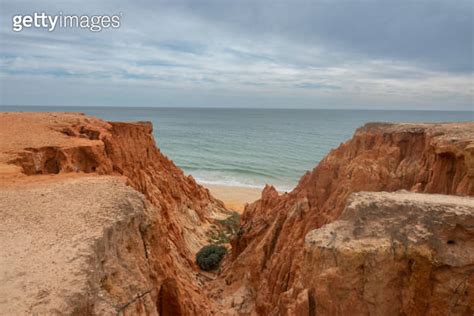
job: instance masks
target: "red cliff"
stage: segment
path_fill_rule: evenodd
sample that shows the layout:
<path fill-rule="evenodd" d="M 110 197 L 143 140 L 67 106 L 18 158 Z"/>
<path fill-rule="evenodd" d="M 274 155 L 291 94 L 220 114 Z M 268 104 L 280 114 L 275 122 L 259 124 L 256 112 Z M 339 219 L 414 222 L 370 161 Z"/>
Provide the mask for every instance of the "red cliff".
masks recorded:
<path fill-rule="evenodd" d="M 241 230 L 233 242 L 234 260 L 226 272 L 225 279 L 232 290 L 247 293 L 239 311 L 245 313 L 254 312 L 264 315 L 293 315 L 297 306 L 309 304 L 301 272 L 303 261 L 304 238 L 308 232 L 338 218 L 342 211 L 350 194 L 359 191 L 394 191 L 402 189 L 414 192 L 462 195 L 474 195 L 474 123 L 430 124 L 393 124 L 371 123 L 357 130 L 353 138 L 329 153 L 314 170 L 304 175 L 295 189 L 289 194 L 280 195 L 271 187 L 266 187 L 262 194 L 262 198 L 247 207 L 242 217 Z"/>
<path fill-rule="evenodd" d="M 85 290 L 87 301 L 71 300 L 82 311 L 104 312 L 97 297 L 99 293 L 114 306 L 132 314 L 139 311 L 152 310 L 162 315 L 189 314 L 205 314 L 214 312 L 213 303 L 203 294 L 194 261 L 195 254 L 207 241 L 207 231 L 216 218 L 225 218 L 227 212 L 221 202 L 213 198 L 206 189 L 197 184 L 192 177 L 187 176 L 159 151 L 154 142 L 151 123 L 127 123 L 107 122 L 80 114 L 62 113 L 1 113 L 0 118 L 0 131 L 2 139 L 0 158 L 0 178 L 5 195 L 3 202 L 43 211 L 37 216 L 44 217 L 45 222 L 57 220 L 56 225 L 48 226 L 51 231 L 70 227 L 71 233 L 81 237 L 82 231 L 73 231 L 78 227 L 61 222 L 77 215 L 71 203 L 90 205 L 96 214 L 105 214 L 95 224 L 100 226 L 110 209 L 102 206 L 101 201 L 109 201 L 118 210 L 123 210 L 125 224 L 118 218 L 112 218 L 113 225 L 109 233 L 94 241 L 95 247 L 88 242 L 83 242 L 93 258 L 103 257 L 93 270 L 104 271 L 99 280 L 96 275 L 90 275 L 92 288 Z M 116 194 L 126 191 L 107 179 L 106 175 L 121 179 L 143 195 L 141 203 L 131 204 L 127 194 Z M 41 196 L 50 197 L 45 201 L 58 200 L 46 208 L 27 192 L 32 185 L 44 191 Z M 53 309 L 41 309 L 42 303 L 20 312 L 51 312 Z M 13 222 L 22 220 L 15 217 L 22 213 L 18 211 L 2 214 Z M 52 197 L 50 192 L 64 190 L 64 200 Z M 61 210 L 67 219 L 60 219 L 53 216 L 55 210 Z M 134 290 L 130 288 L 130 279 L 139 280 Z M 56 239 L 52 235 L 50 244 L 61 243 L 61 239 Z M 108 183 L 99 185 L 93 178 L 103 179 Z M 78 224 L 88 218 L 78 217 Z M 130 239 L 130 249 L 123 243 Z M 101 282 L 106 282 L 107 286 L 98 287 Z M 121 264 L 119 258 L 129 258 Z M 124 231 L 120 233 L 119 226 L 124 226 Z M 78 192 L 74 198 L 69 192 Z M 88 200 L 97 200 L 92 206 Z M 6 241 L 9 233 L 4 230 Z M 108 228 L 108 220 L 102 224 Z M 44 289 L 43 294 L 53 290 Z"/>
<path fill-rule="evenodd" d="M 369 124 L 357 130 L 353 138 L 329 153 L 312 172 L 306 173 L 292 192 L 280 196 L 271 185 L 264 188 L 261 199 L 248 206 L 242 216 L 241 226 L 232 243 L 232 257 L 225 259 L 222 271 L 215 280 L 203 279 L 194 263 L 194 255 L 207 241 L 211 226 L 229 214 L 223 205 L 178 168 L 156 148 L 150 123 L 127 123 L 107 122 L 80 114 L 62 113 L 1 113 L 0 118 L 0 214 L 3 225 L 0 229 L 0 243 L 3 247 L 0 309 L 12 314 L 36 313 L 178 315 L 240 314 L 283 315 L 343 314 L 354 306 L 359 314 L 402 312 L 409 314 L 440 309 L 457 314 L 472 312 L 472 236 L 472 199 L 448 201 L 417 193 L 468 196 L 474 195 L 474 123 L 426 124 Z M 365 195 L 346 207 L 350 194 L 361 191 L 397 191 L 402 189 L 413 192 L 405 195 Z M 376 227 L 381 244 L 373 243 L 371 227 Z M 413 291 L 426 294 L 429 288 L 431 304 Z M 392 247 L 387 241 L 394 240 L 403 248 Z M 399 233 L 405 223 L 413 230 Z M 380 262 L 393 269 L 387 274 Z M 379 277 L 367 281 L 367 273 Z M 440 227 L 431 225 L 433 221 L 442 223 Z M 333 258 L 347 260 L 343 265 Z M 393 285 L 401 275 L 404 281 Z M 390 301 L 393 292 L 397 301 Z M 442 262 L 441 270 L 435 263 Z"/>

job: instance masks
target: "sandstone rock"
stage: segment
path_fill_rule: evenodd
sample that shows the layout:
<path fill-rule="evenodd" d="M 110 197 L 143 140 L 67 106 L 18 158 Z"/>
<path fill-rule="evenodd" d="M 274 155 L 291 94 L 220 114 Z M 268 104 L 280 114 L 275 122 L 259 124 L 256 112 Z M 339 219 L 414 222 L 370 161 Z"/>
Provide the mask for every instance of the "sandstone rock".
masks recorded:
<path fill-rule="evenodd" d="M 128 185 L 143 194 L 141 206 L 133 211 L 147 217 L 146 221 L 140 221 L 130 218 L 130 224 L 117 218 L 111 225 L 117 228 L 117 237 L 110 236 L 105 227 L 97 237 L 103 243 L 111 242 L 109 246 L 96 249 L 88 244 L 77 250 L 82 259 L 97 256 L 96 261 L 105 266 L 100 276 L 91 276 L 92 271 L 64 263 L 63 267 L 68 273 L 80 276 L 81 280 L 90 279 L 96 288 L 82 286 L 84 299 L 79 299 L 63 304 L 61 298 L 69 297 L 81 290 L 58 294 L 58 304 L 48 304 L 45 311 L 69 311 L 75 305 L 81 311 L 103 312 L 116 311 L 116 307 L 138 313 L 167 315 L 188 314 L 213 314 L 218 309 L 203 291 L 195 276 L 197 269 L 194 262 L 195 253 L 207 242 L 207 232 L 216 219 L 225 218 L 228 214 L 222 203 L 211 196 L 208 190 L 198 185 L 192 177 L 188 177 L 157 149 L 153 137 L 151 124 L 146 122 L 130 123 L 108 122 L 76 113 L 0 113 L 0 191 L 13 189 L 25 215 L 31 207 L 40 207 L 26 194 L 19 194 L 26 185 L 47 186 L 52 183 L 58 183 L 58 190 L 70 180 L 92 175 L 99 177 L 109 175 L 124 179 Z M 58 199 L 54 205 L 45 209 L 38 225 L 45 225 L 48 234 L 60 234 L 62 227 L 61 211 L 66 215 L 75 211 L 67 207 L 67 202 L 71 199 L 88 206 L 97 213 L 115 217 L 107 210 L 101 209 L 99 200 L 96 208 L 89 200 L 91 191 L 79 191 L 77 197 L 70 194 L 62 198 L 56 195 L 50 199 Z M 35 307 L 43 298 L 45 292 L 40 292 L 37 299 L 27 300 L 20 292 L 15 299 L 25 299 L 26 310 L 42 310 Z M 105 190 L 102 195 L 113 194 L 116 207 L 129 203 L 126 196 L 119 197 L 111 190 Z M 143 242 L 130 244 L 130 251 L 122 249 L 130 238 L 138 239 L 136 229 L 140 226 Z M 102 310 L 102 297 L 115 307 Z M 2 264 L 2 275 L 9 274 L 11 266 Z M 70 234 L 80 238 L 82 231 L 71 229 Z M 6 200 L 1 199 L 0 206 L 3 214 Z M 26 215 L 15 220 L 26 221 L 32 220 Z M 59 246 L 57 238 L 50 241 L 53 247 Z M 4 300 L 7 305 L 11 297 L 6 294 Z M 101 190 L 92 183 L 90 190 Z M 119 227 L 130 226 L 121 233 Z M 137 277 L 140 282 L 127 282 Z M 103 226 L 103 222 L 99 221 L 93 225 Z M 149 251 L 146 261 L 141 257 Z M 141 248 L 148 244 L 146 253 Z M 123 306 L 135 297 L 134 302 Z M 24 253 L 24 260 L 30 260 Z M 47 249 L 37 248 L 46 253 Z M 63 211 L 62 202 L 66 205 Z"/>
<path fill-rule="evenodd" d="M 157 255 L 144 238 L 148 234 L 155 234 L 158 216 L 157 211 L 140 193 L 125 185 L 124 181 L 114 177 L 88 177 L 38 184 L 25 184 L 20 188 L 12 187 L 0 189 L 1 211 L 0 242 L 1 246 L 0 315 L 53 314 L 101 314 L 110 315 L 119 313 L 128 314 L 157 314 L 156 303 L 158 296 L 157 277 L 149 260 Z"/>
<path fill-rule="evenodd" d="M 303 299 L 300 293 L 304 290 L 301 269 L 303 258 L 304 238 L 308 232 L 338 218 L 346 204 L 347 198 L 352 192 L 367 191 L 394 191 L 402 189 L 425 193 L 436 193 L 458 195 L 474 195 L 474 185 L 472 151 L 474 144 L 474 123 L 423 124 L 400 124 L 370 123 L 357 130 L 352 139 L 333 150 L 319 163 L 313 171 L 304 175 L 295 189 L 290 193 L 278 196 L 270 189 L 264 190 L 261 199 L 248 206 L 242 216 L 242 223 L 238 238 L 232 241 L 234 261 L 228 272 L 237 283 L 250 271 L 250 276 L 245 281 L 254 293 L 255 313 L 264 315 L 293 314 L 295 310 L 295 302 Z M 231 291 L 226 295 L 232 295 Z"/>
<path fill-rule="evenodd" d="M 387 198 L 390 211 L 379 214 L 391 219 L 386 221 L 370 217 L 354 220 L 349 216 L 331 224 L 357 239 L 346 241 L 324 229 L 319 233 L 313 230 L 339 218 L 351 193 L 362 191 L 396 191 L 402 189 L 416 192 L 474 196 L 474 123 L 432 124 L 369 124 L 357 130 L 353 138 L 332 151 L 312 172 L 308 172 L 292 192 L 282 195 L 269 185 L 263 190 L 261 199 L 248 206 L 242 216 L 242 226 L 232 244 L 232 260 L 224 259 L 221 274 L 204 284 L 194 263 L 194 255 L 207 241 L 207 232 L 215 220 L 229 215 L 221 203 L 179 169 L 156 148 L 150 123 L 129 123 L 107 122 L 80 114 L 62 113 L 0 113 L 0 215 L 5 226 L 0 231 L 4 256 L 0 265 L 2 280 L 0 308 L 15 313 L 39 313 L 201 315 L 225 314 L 266 315 L 311 315 L 319 311 L 329 314 L 345 313 L 351 305 L 357 313 L 402 313 L 411 314 L 445 312 L 459 314 L 472 312 L 472 251 L 460 252 L 458 245 L 472 249 L 471 217 L 467 216 L 465 202 L 452 202 L 464 223 L 453 219 L 452 207 L 434 197 L 436 206 L 422 200 L 418 207 L 409 193 L 409 213 L 396 215 L 395 206 L 405 205 L 394 197 Z M 335 265 L 317 241 L 347 261 L 346 265 Z M 321 273 L 334 282 L 336 297 L 330 295 L 332 282 L 321 280 Z M 405 222 L 413 226 L 412 231 L 401 230 Z M 353 292 L 364 294 L 354 299 Z M 375 231 L 364 230 L 364 224 Z"/>
<path fill-rule="evenodd" d="M 308 233 L 305 239 L 304 258 L 302 273 L 303 284 L 311 294 L 311 300 L 315 302 L 314 310 L 307 314 L 320 315 L 469 315 L 474 314 L 474 198 L 397 192 L 393 193 L 357 193 L 352 195 L 344 211 L 338 220 Z"/>

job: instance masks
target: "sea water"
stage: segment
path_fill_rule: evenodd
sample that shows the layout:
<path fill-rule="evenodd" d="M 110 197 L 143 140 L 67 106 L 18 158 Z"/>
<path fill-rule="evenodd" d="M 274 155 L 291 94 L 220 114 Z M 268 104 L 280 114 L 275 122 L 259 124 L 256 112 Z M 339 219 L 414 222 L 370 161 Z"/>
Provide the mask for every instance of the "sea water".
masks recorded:
<path fill-rule="evenodd" d="M 34 107 L 2 106 L 0 111 L 66 111 L 83 112 L 106 120 L 121 121 L 152 121 L 154 128 L 154 135 L 161 151 L 171 159 L 188 174 L 203 184 L 213 184 L 261 188 L 266 183 L 271 184 L 284 191 L 289 190 L 297 184 L 299 178 L 307 171 L 313 169 L 316 165 L 330 150 L 350 138 L 356 129 L 367 122 L 437 122 L 474 121 L 474 112 L 422 111 L 333 110 L 273 109 L 182 108 L 148 108 L 130 107 L 126 108 L 102 107 Z"/>

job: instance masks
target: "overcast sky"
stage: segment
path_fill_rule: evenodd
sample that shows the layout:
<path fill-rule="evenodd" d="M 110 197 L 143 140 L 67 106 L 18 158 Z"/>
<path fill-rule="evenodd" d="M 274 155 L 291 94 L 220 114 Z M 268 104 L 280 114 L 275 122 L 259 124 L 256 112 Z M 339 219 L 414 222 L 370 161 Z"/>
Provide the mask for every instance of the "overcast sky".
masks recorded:
<path fill-rule="evenodd" d="M 474 65 L 473 54 L 474 0 L 356 1 L 227 1 L 223 0 L 209 1 L 77 1 L 1 0 L 0 15 L 0 104 L 5 105 L 43 105 L 221 107 L 412 109 L 474 110 Z M 96 33 L 86 30 L 58 29 L 54 31 L 27 29 L 17 33 L 12 31 L 12 16 L 19 14 L 46 13 L 54 16 L 61 11 L 65 14 L 83 15 L 122 14 L 121 27 Z"/>

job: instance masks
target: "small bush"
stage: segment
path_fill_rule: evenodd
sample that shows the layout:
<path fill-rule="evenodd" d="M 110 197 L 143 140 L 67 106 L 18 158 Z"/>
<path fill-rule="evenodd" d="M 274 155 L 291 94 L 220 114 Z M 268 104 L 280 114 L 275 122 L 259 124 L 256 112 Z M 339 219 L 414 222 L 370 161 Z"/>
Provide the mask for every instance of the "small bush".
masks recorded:
<path fill-rule="evenodd" d="M 227 252 L 226 248 L 222 246 L 212 245 L 205 245 L 196 255 L 196 261 L 201 270 L 209 271 L 217 268 L 219 265 L 222 259 Z"/>

